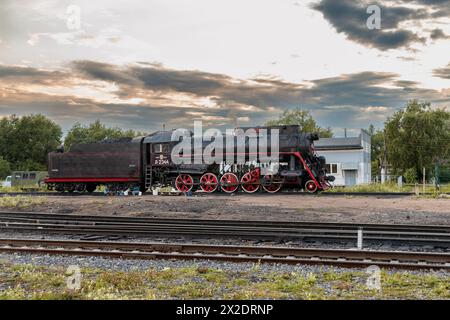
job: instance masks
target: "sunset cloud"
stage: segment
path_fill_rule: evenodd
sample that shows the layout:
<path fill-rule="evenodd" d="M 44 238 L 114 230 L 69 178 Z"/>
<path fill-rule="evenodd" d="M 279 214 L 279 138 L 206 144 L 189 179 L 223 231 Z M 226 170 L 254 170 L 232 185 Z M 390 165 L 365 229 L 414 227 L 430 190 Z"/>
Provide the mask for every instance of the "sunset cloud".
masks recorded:
<path fill-rule="evenodd" d="M 381 30 L 369 30 L 366 25 L 368 5 L 373 1 L 327 0 L 285 1 L 237 0 L 219 1 L 197 0 L 187 4 L 182 0 L 115 1 L 107 0 L 88 1 L 84 0 L 5 0 L 0 2 L 0 116 L 15 114 L 43 113 L 61 124 L 66 132 L 75 122 L 88 123 L 98 119 L 107 124 L 149 132 L 158 129 L 192 126 L 194 120 L 203 120 L 206 126 L 227 127 L 238 125 L 260 125 L 280 115 L 283 111 L 299 107 L 309 109 L 321 127 L 331 127 L 337 135 L 345 128 L 357 130 L 372 124 L 381 128 L 385 119 L 412 99 L 429 101 L 436 107 L 449 107 L 450 97 L 450 67 L 447 53 L 450 49 L 450 0 L 381 0 L 376 2 L 381 8 Z M 78 6 L 80 10 L 80 27 L 73 29 L 68 27 L 68 6 Z"/>
<path fill-rule="evenodd" d="M 433 70 L 433 74 L 436 78 L 437 77 L 445 79 L 450 79 L 450 62 L 446 67 L 438 68 L 437 68 Z"/>
<path fill-rule="evenodd" d="M 441 103 L 450 101 L 450 97 L 437 91 L 418 87 L 414 81 L 398 80 L 399 75 L 393 73 L 365 72 L 309 81 L 299 84 L 273 79 L 237 79 L 225 75 L 198 71 L 169 69 L 156 64 L 137 64 L 119 65 L 88 61 L 69 62 L 67 71 L 48 71 L 27 67 L 0 66 L 0 92 L 1 96 L 0 113 L 11 112 L 22 114 L 42 112 L 69 126 L 72 121 L 86 122 L 97 117 L 109 123 L 136 127 L 142 130 L 156 130 L 164 124 L 168 127 L 189 126 L 195 120 L 203 120 L 207 126 L 232 126 L 242 122 L 253 124 L 260 124 L 279 115 L 282 111 L 300 106 L 311 110 L 322 119 L 330 119 L 342 126 L 349 125 L 356 119 L 361 122 L 381 121 L 384 116 L 393 112 L 409 99 L 422 98 Z M 47 94 L 35 85 L 46 85 Z M 61 89 L 61 80 L 65 87 Z"/>

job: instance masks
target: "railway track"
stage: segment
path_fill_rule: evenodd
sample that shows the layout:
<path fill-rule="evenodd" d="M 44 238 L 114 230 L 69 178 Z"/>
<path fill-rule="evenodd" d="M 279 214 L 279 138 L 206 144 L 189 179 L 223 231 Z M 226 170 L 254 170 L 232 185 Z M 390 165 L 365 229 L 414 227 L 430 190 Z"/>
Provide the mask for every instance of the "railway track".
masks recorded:
<path fill-rule="evenodd" d="M 360 196 L 383 197 L 398 197 L 415 196 L 414 192 L 341 192 L 324 192 L 316 194 L 306 193 L 308 192 L 282 191 L 274 195 L 286 195 L 309 196 Z M 0 196 L 57 196 L 72 197 L 95 196 L 105 196 L 103 192 L 84 193 L 72 192 L 74 193 L 46 192 L 0 192 Z M 230 194 L 220 192 L 212 194 L 201 193 L 194 193 L 199 196 L 230 196 Z M 236 193 L 236 195 L 243 196 L 273 196 L 272 194 L 262 193 L 255 193 L 251 194 L 241 193 Z M 180 193 L 169 193 L 166 195 L 183 195 Z M 143 196 L 152 196 L 151 192 L 147 192 Z M 422 195 L 432 195 L 432 193 L 419 193 Z M 443 193 L 446 195 L 450 195 L 450 193 Z"/>
<path fill-rule="evenodd" d="M 237 262 L 254 262 L 296 264 L 335 265 L 345 267 L 366 267 L 372 265 L 387 268 L 414 269 L 431 269 L 450 270 L 450 253 L 401 252 L 383 251 L 348 250 L 297 248 L 258 246 L 237 246 L 190 244 L 160 243 L 140 243 L 118 242 L 88 241 L 32 240 L 0 239 L 0 252 L 7 253 L 20 253 L 92 256 L 127 259 L 181 259 L 185 260 L 202 259 Z"/>
<path fill-rule="evenodd" d="M 0 230 L 30 231 L 50 233 L 125 236 L 189 236 L 194 237 L 221 238 L 226 237 L 242 239 L 263 240 L 301 240 L 357 242 L 358 237 L 365 242 L 398 242 L 419 245 L 431 245 L 443 248 L 450 248 L 450 226 L 430 225 L 380 224 L 321 223 L 317 222 L 260 221 L 216 220 L 206 220 L 126 217 L 74 215 L 45 213 L 9 212 L 0 212 Z"/>

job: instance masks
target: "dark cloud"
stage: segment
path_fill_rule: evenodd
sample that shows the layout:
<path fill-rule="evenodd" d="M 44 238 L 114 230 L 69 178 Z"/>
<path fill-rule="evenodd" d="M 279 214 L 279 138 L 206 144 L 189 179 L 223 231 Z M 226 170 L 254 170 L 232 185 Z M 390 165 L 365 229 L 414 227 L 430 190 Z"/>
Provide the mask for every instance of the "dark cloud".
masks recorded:
<path fill-rule="evenodd" d="M 373 72 L 364 72 L 360 73 L 344 75 L 336 77 L 312 81 L 314 86 L 304 91 L 309 99 L 305 99 L 305 105 L 315 108 L 313 106 L 357 106 L 361 107 L 384 106 L 392 110 L 404 106 L 405 102 L 411 99 L 424 99 L 432 101 L 439 99 L 440 94 L 434 90 L 418 88 L 414 82 L 398 81 L 398 75 L 393 73 Z"/>
<path fill-rule="evenodd" d="M 14 81 L 39 84 L 45 84 L 47 85 L 53 82 L 58 82 L 62 80 L 67 79 L 67 75 L 62 72 L 56 71 L 50 71 L 42 70 L 30 67 L 1 65 L 0 63 L 0 80 L 6 81 L 9 79 L 14 79 Z"/>
<path fill-rule="evenodd" d="M 450 62 L 446 67 L 434 69 L 433 71 L 433 75 L 436 77 L 442 78 L 445 79 L 450 79 Z"/>
<path fill-rule="evenodd" d="M 372 3 L 366 1 L 358 2 L 351 0 L 320 0 L 319 2 L 312 5 L 312 8 L 322 13 L 325 19 L 331 23 L 338 33 L 342 33 L 346 35 L 348 39 L 366 46 L 383 50 L 402 48 L 409 48 L 412 43 L 425 43 L 427 38 L 399 25 L 403 22 L 421 21 L 423 20 L 442 17 L 448 17 L 450 14 L 449 0 L 427 0 L 405 1 L 383 0 Z M 376 4 L 380 6 L 381 10 L 381 30 L 376 29 L 372 30 L 368 29 L 366 23 L 369 16 L 366 11 L 368 6 L 372 4 Z M 423 6 L 419 8 L 413 8 L 402 6 L 402 2 L 407 3 L 415 2 L 415 3 Z M 433 39 L 443 35 L 436 29 L 429 35 Z"/>
<path fill-rule="evenodd" d="M 433 29 L 430 35 L 430 38 L 433 40 L 446 39 L 450 38 L 450 36 L 444 33 L 445 32 L 441 29 L 437 28 L 435 29 Z"/>
<path fill-rule="evenodd" d="M 90 78 L 120 83 L 121 84 L 134 86 L 138 85 L 146 89 L 150 89 L 156 91 L 166 91 L 171 90 L 199 95 L 207 95 L 212 92 L 221 88 L 232 79 L 224 75 L 208 73 L 197 71 L 184 71 L 165 69 L 155 64 L 142 65 L 138 66 L 120 67 L 114 65 L 89 61 L 78 61 L 71 63 L 75 70 Z"/>
<path fill-rule="evenodd" d="M 148 132 L 161 129 L 163 124 L 168 128 L 175 128 L 192 125 L 193 120 L 197 118 L 194 114 L 199 114 L 218 118 L 223 117 L 228 123 L 233 119 L 226 119 L 226 114 L 223 110 L 218 112 L 205 110 L 198 108 L 185 108 L 172 105 L 162 105 L 115 103 L 104 103 L 91 99 L 81 98 L 74 96 L 57 96 L 39 93 L 22 91 L 17 91 L 2 97 L 2 93 L 0 90 L 0 114 L 10 114 L 25 115 L 33 113 L 42 113 L 50 117 L 54 120 L 61 124 L 64 130 L 68 130 L 75 122 L 89 123 L 97 119 L 110 126 L 119 126 L 125 128 L 131 128 Z M 214 125 L 220 124 L 220 121 L 204 121 L 205 124 Z"/>
<path fill-rule="evenodd" d="M 397 87 L 406 88 L 415 88 L 418 84 L 418 83 L 414 81 L 403 80 L 399 80 L 394 82 Z"/>
<path fill-rule="evenodd" d="M 122 83 L 122 84 L 135 85 L 136 78 L 127 76 L 119 67 L 109 64 L 91 61 L 84 60 L 82 61 L 75 61 L 69 64 L 74 70 L 79 72 L 83 76 L 89 78 L 93 78 L 99 80 Z"/>
<path fill-rule="evenodd" d="M 397 75 L 392 73 L 365 72 L 311 81 L 309 86 L 301 85 L 270 78 L 257 78 L 245 81 L 218 74 L 195 71 L 174 70 L 155 66 L 129 66 L 121 67 L 99 63 L 84 61 L 75 63 L 76 70 L 91 80 L 100 80 L 113 82 L 120 87 L 118 94 L 122 97 L 143 97 L 147 94 L 153 95 L 158 92 L 172 92 L 188 94 L 197 97 L 210 97 L 221 105 L 236 105 L 253 106 L 264 109 L 273 107 L 278 108 L 289 108 L 300 104 L 317 105 L 368 105 L 384 103 L 392 100 L 392 96 L 398 96 L 404 88 L 392 89 L 383 88 L 379 85 L 396 80 Z"/>
<path fill-rule="evenodd" d="M 415 2 L 420 4 L 431 5 L 440 5 L 449 4 L 450 6 L 450 0 L 412 0 L 414 1 L 409 0 L 405 0 L 402 2 Z"/>

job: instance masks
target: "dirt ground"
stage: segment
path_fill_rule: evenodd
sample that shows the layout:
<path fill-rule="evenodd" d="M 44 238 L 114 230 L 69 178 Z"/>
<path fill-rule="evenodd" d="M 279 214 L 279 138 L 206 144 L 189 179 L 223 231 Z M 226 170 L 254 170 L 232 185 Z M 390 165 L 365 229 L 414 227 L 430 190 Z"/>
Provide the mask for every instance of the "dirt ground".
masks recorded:
<path fill-rule="evenodd" d="M 96 196 L 48 197 L 42 204 L 20 209 L 24 211 L 51 212 L 56 213 L 152 217 L 207 219 L 266 220 L 341 222 L 381 223 L 428 224 L 450 225 L 450 198 L 439 199 L 414 197 L 334 196 L 321 195 L 317 196 L 290 194 L 264 195 L 201 195 L 191 197 L 179 196 L 110 197 Z M 0 210 L 7 211 L 6 207 Z"/>

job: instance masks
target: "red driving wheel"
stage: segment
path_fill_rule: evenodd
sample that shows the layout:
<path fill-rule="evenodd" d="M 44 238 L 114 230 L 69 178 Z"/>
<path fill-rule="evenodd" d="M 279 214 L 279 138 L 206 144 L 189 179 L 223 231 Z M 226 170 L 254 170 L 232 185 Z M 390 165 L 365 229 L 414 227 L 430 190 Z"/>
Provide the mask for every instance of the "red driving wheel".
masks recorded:
<path fill-rule="evenodd" d="M 269 193 L 275 193 L 279 191 L 282 187 L 283 184 L 281 179 L 278 178 L 278 179 L 274 176 L 269 175 L 265 175 L 263 178 L 263 182 L 262 186 L 265 191 Z"/>
<path fill-rule="evenodd" d="M 241 179 L 242 187 L 243 190 L 248 193 L 252 193 L 256 192 L 259 188 L 259 176 L 260 178 L 259 170 L 254 170 L 252 171 L 247 173 L 243 175 Z"/>
<path fill-rule="evenodd" d="M 216 175 L 212 173 L 205 173 L 200 179 L 200 186 L 203 191 L 208 193 L 212 193 L 213 192 L 217 189 L 218 185 L 218 179 Z"/>
<path fill-rule="evenodd" d="M 317 187 L 314 181 L 312 180 L 310 180 L 305 183 L 305 187 L 306 191 L 310 192 L 308 193 L 313 193 L 317 191 Z"/>
<path fill-rule="evenodd" d="M 227 193 L 232 193 L 236 191 L 238 189 L 239 185 L 239 180 L 237 176 L 233 173 L 226 173 L 220 178 L 221 188 L 222 190 Z"/>
<path fill-rule="evenodd" d="M 181 192 L 188 192 L 192 190 L 193 186 L 193 179 L 191 175 L 187 174 L 181 174 L 177 176 L 175 183 L 176 189 Z"/>

